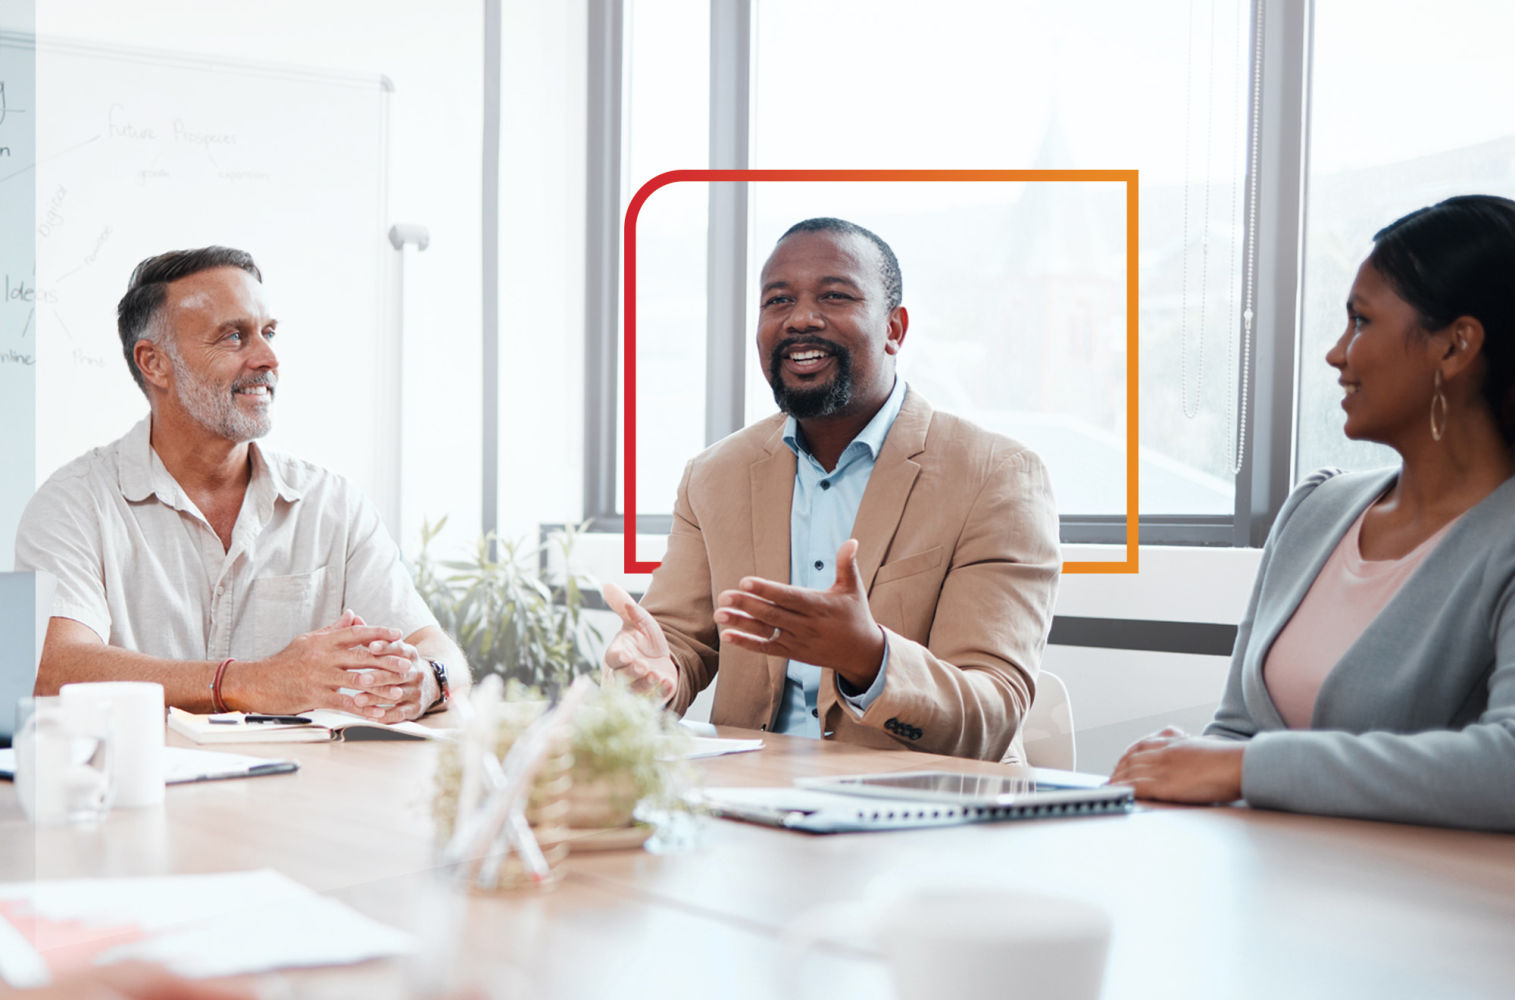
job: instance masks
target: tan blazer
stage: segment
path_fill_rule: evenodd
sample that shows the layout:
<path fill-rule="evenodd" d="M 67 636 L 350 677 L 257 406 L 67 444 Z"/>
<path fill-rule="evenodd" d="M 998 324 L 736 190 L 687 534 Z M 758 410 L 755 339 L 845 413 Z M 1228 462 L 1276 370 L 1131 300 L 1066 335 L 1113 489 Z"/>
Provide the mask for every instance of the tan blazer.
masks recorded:
<path fill-rule="evenodd" d="M 933 409 L 911 389 L 877 459 L 853 526 L 860 543 L 858 562 L 874 619 L 885 628 L 889 652 L 885 689 L 861 717 L 839 698 L 833 671 L 822 670 L 818 708 L 824 736 L 871 747 L 912 749 L 993 760 L 1021 760 L 1017 729 L 1032 699 L 1039 661 L 1048 634 L 1060 564 L 1057 516 L 1045 467 L 1029 448 Z M 715 597 L 750 574 L 787 583 L 790 569 L 789 531 L 796 458 L 782 440 L 784 417 L 776 414 L 726 438 L 691 460 L 680 483 L 668 549 L 643 601 L 667 634 L 680 675 L 670 707 L 681 713 L 720 670 L 711 719 L 717 723 L 766 730 L 776 718 L 785 681 L 786 659 L 720 645 L 713 617 Z"/>

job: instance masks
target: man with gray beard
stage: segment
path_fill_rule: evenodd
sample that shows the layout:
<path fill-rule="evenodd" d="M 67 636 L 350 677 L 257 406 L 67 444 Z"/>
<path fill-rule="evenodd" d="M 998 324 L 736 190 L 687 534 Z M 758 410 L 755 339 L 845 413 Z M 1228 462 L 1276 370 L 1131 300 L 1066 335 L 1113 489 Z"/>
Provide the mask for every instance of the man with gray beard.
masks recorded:
<path fill-rule="evenodd" d="M 75 681 L 142 680 L 162 683 L 167 704 L 198 712 L 238 711 L 285 714 L 329 707 L 388 723 L 417 718 L 467 685 L 467 664 L 420 598 L 372 506 L 342 477 L 254 443 L 269 432 L 278 384 L 277 330 L 256 265 L 247 253 L 223 246 L 156 255 L 139 264 L 118 307 L 118 327 L 127 364 L 151 412 L 121 439 L 66 464 L 39 489 L 23 514 L 16 541 L 17 570 L 47 570 L 59 579 L 35 689 L 43 695 Z"/>

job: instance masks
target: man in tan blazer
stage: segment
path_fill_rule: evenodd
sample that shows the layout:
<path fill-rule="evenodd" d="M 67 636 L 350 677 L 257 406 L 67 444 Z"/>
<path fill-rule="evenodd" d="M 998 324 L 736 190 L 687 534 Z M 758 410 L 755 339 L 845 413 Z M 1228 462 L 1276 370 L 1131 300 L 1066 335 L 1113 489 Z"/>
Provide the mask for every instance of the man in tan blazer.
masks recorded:
<path fill-rule="evenodd" d="M 782 412 L 726 438 L 691 460 L 679 487 L 668 549 L 640 607 L 613 584 L 605 595 L 624 623 L 606 652 L 606 668 L 683 712 L 720 671 L 711 718 L 716 723 L 814 735 L 875 747 L 899 747 L 994 760 L 1020 760 L 1018 729 L 1033 696 L 1060 568 L 1057 517 L 1045 469 L 1033 451 L 933 408 L 895 376 L 895 359 L 909 329 L 897 261 L 885 242 L 865 229 L 834 218 L 798 223 L 781 238 L 763 269 L 757 342 L 760 361 Z"/>

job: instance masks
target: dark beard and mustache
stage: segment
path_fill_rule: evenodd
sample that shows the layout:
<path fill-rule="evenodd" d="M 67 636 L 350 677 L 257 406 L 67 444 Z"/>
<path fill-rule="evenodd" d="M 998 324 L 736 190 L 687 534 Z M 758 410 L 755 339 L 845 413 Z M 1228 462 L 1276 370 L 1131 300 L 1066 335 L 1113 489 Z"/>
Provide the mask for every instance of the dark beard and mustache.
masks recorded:
<path fill-rule="evenodd" d="M 769 380 L 777 407 L 783 412 L 797 419 L 807 419 L 831 416 L 840 412 L 851 402 L 852 386 L 850 352 L 844 346 L 810 338 L 789 338 L 777 345 L 770 355 Z M 828 383 L 811 388 L 796 389 L 785 385 L 782 375 L 783 356 L 795 348 L 807 346 L 825 350 L 832 355 L 835 362 L 835 372 Z"/>

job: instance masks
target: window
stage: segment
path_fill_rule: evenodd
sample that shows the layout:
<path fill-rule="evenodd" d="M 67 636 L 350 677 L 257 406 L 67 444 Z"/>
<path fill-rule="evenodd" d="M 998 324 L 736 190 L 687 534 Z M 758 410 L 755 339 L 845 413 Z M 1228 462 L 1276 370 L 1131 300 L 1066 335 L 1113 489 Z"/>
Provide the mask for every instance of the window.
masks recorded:
<path fill-rule="evenodd" d="M 1135 168 L 1141 172 L 1139 422 L 1142 540 L 1257 545 L 1297 473 L 1326 462 L 1359 466 L 1383 459 L 1340 440 L 1333 374 L 1319 360 L 1340 329 L 1341 299 L 1372 232 L 1398 215 L 1456 191 L 1508 189 L 1515 176 L 1515 141 L 1499 103 L 1515 79 L 1495 47 L 1515 26 L 1515 9 L 1497 0 L 1460 0 L 1440 6 L 1433 26 L 1414 5 L 1294 0 L 1016 2 L 882 0 L 867 5 L 750 0 L 750 11 L 711 31 L 706 58 L 718 75 L 734 44 L 751 59 L 745 89 L 710 99 L 708 121 L 751 117 L 741 165 L 756 167 Z M 686 458 L 741 422 L 772 412 L 772 399 L 749 356 L 755 319 L 754 278 L 779 232 L 807 215 L 839 215 L 875 229 L 900 255 L 912 324 L 900 371 L 933 403 L 1032 444 L 1050 464 L 1058 490 L 1065 541 L 1118 541 L 1125 512 L 1119 483 L 1124 413 L 1120 259 L 1126 251 L 1118 196 L 1090 185 L 929 186 L 753 184 L 737 221 L 699 214 L 706 186 L 643 208 L 639 241 L 638 350 L 676 374 L 639 391 L 638 514 L 667 511 Z M 700 239 L 740 242 L 746 254 L 745 325 L 700 323 Z M 627 61 L 687 74 L 690 52 L 635 31 Z M 714 344 L 740 340 L 742 363 L 702 385 L 704 405 L 683 396 Z M 686 127 L 678 161 L 631 175 L 628 192 L 665 167 L 705 166 Z M 744 404 L 727 426 L 699 419 L 735 393 Z M 678 227 L 686 250 L 651 250 Z M 634 93 L 625 123 L 634 133 L 639 114 Z M 747 9 L 747 2 L 719 0 L 710 10 Z M 722 279 L 706 275 L 706 304 Z M 712 92 L 691 82 L 681 99 Z M 1464 58 L 1436 57 L 1455 43 Z"/>
<path fill-rule="evenodd" d="M 639 316 L 646 315 L 637 343 L 638 398 L 648 401 L 639 411 L 638 511 L 668 513 L 685 462 L 704 447 L 707 303 L 705 286 L 708 195 L 703 185 L 672 185 L 657 192 L 643 211 L 638 236 L 642 266 L 637 290 Z M 709 0 L 659 0 L 627 5 L 623 145 L 620 216 L 624 220 L 627 204 L 644 182 L 668 170 L 704 165 L 708 154 Z M 617 449 L 616 496 L 618 506 L 624 489 L 624 454 Z M 625 365 L 618 342 L 617 386 L 621 385 Z M 621 407 L 616 406 L 616 440 L 622 440 Z"/>
<path fill-rule="evenodd" d="M 1234 373 L 1223 364 L 1234 329 L 1239 247 L 1248 26 L 1244 2 L 932 3 L 891 0 L 870 5 L 867 18 L 853 5 L 764 0 L 755 6 L 752 164 L 763 167 L 891 167 L 1139 169 L 1141 176 L 1142 511 L 1230 516 L 1234 503 L 1229 450 Z M 1122 186 L 1114 184 L 1037 183 L 873 186 L 844 191 L 760 186 L 753 196 L 754 271 L 785 226 L 809 215 L 842 215 L 873 228 L 894 246 L 904 274 L 913 330 L 900 359 L 901 371 L 933 404 L 1030 444 L 1049 464 L 1063 517 L 1125 514 L 1125 218 Z M 823 40 L 828 54 L 795 73 L 795 47 Z M 765 392 L 749 389 L 749 416 L 773 410 Z"/>
<path fill-rule="evenodd" d="M 1063 514 L 1125 513 L 1126 333 L 1125 185 L 1114 182 L 951 183 L 779 183 L 754 185 L 751 263 L 756 271 L 786 227 L 803 218 L 831 214 L 864 224 L 887 240 L 901 261 L 910 326 L 897 370 L 932 405 L 1029 444 L 1048 462 Z M 746 410 L 749 422 L 772 413 L 776 405 L 755 361 L 747 367 Z M 758 316 L 757 281 L 748 283 L 749 316 Z M 1048 225 L 1050 219 L 1069 219 L 1068 225 Z"/>
<path fill-rule="evenodd" d="M 1314 67 L 1311 84 L 1310 155 L 1298 391 L 1297 477 L 1325 465 L 1356 469 L 1396 463 L 1389 448 L 1344 439 L 1337 373 L 1324 363 L 1324 355 L 1345 329 L 1345 301 L 1356 270 L 1370 248 L 1372 234 L 1401 215 L 1457 193 L 1511 193 L 1515 186 L 1515 122 L 1508 112 L 1509 94 L 1515 94 L 1515 66 L 1505 57 L 1509 38 L 1515 35 L 1515 6 L 1503 0 L 1451 0 L 1438 4 L 1432 18 L 1419 5 L 1339 0 L 1317 6 L 1314 23 Z"/>

